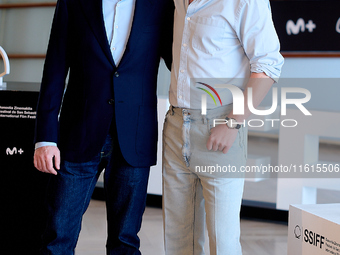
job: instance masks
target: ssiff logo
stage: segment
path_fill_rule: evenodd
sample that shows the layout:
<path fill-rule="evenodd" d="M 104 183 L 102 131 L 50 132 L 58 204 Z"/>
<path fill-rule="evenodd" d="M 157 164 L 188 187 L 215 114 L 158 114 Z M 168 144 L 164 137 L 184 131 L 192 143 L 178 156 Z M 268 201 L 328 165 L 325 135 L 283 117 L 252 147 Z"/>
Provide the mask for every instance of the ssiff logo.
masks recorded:
<path fill-rule="evenodd" d="M 301 235 L 301 231 L 302 233 L 300 226 L 298 225 L 296 225 L 294 231 L 295 238 L 300 239 Z"/>

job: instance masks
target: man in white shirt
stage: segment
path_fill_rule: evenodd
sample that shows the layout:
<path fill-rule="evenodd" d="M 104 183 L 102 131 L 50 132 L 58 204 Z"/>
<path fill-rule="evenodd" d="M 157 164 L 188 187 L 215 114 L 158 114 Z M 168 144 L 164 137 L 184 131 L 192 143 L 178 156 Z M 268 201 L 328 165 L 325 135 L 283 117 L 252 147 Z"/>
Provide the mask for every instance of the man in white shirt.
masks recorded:
<path fill-rule="evenodd" d="M 43 246 L 40 254 L 70 255 L 74 253 L 81 226 L 82 216 L 87 208 L 99 174 L 105 167 L 104 182 L 107 215 L 108 234 L 106 246 L 107 254 L 115 255 L 142 254 L 139 250 L 140 242 L 138 235 L 145 206 L 147 186 L 150 166 L 156 164 L 157 138 L 157 101 L 156 92 L 158 68 L 161 56 L 170 67 L 171 59 L 172 32 L 173 22 L 173 0 L 59 0 L 56 7 L 46 59 L 38 104 L 35 141 L 36 145 L 34 160 L 35 167 L 40 171 L 51 174 L 47 192 L 47 226 L 42 238 Z M 69 80 L 66 87 L 65 80 L 69 73 Z"/>
<path fill-rule="evenodd" d="M 243 115 L 233 114 L 233 98 L 229 89 L 214 87 L 219 84 L 231 84 L 243 90 L 246 102 L 248 97 L 248 88 L 252 88 L 253 106 L 257 107 L 280 74 L 283 59 L 279 52 L 279 42 L 273 24 L 268 0 L 175 0 L 173 59 L 169 96 L 171 107 L 167 114 L 164 126 L 163 155 L 163 201 L 165 237 L 165 249 L 167 255 L 204 255 L 204 216 L 206 212 L 206 217 L 211 255 L 241 255 L 239 214 L 243 191 L 244 179 L 242 173 L 227 171 L 228 167 L 237 171 L 246 163 L 247 145 L 247 130 L 242 123 L 251 115 L 246 103 L 244 107 L 245 111 Z M 202 115 L 201 103 L 202 95 L 206 96 L 207 111 Z M 215 119 L 226 120 L 227 124 L 215 125 Z"/>

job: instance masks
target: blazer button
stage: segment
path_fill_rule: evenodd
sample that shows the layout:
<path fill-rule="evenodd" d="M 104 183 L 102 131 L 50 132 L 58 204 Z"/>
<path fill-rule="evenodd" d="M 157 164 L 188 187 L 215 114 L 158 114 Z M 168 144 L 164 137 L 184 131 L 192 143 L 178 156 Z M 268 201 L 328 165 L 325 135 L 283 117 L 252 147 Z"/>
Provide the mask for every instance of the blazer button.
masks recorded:
<path fill-rule="evenodd" d="M 114 99 L 109 99 L 108 102 L 108 104 L 113 105 L 114 103 Z"/>
<path fill-rule="evenodd" d="M 119 77 L 119 73 L 117 72 L 114 73 L 115 77 Z"/>

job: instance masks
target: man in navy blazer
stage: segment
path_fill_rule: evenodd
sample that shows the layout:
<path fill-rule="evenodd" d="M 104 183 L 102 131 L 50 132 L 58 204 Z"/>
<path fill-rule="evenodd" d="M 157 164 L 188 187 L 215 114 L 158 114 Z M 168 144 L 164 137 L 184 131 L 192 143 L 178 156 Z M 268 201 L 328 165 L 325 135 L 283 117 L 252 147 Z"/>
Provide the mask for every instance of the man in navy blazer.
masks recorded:
<path fill-rule="evenodd" d="M 47 193 L 48 222 L 43 238 L 43 246 L 41 254 L 73 254 L 81 227 L 82 216 L 87 208 L 99 174 L 105 168 L 104 178 L 108 225 L 107 254 L 140 254 L 138 233 L 140 229 L 142 216 L 145 208 L 146 192 L 150 166 L 156 164 L 157 136 L 157 109 L 156 86 L 160 57 L 163 57 L 169 68 L 171 64 L 172 31 L 174 9 L 172 0 L 59 0 L 56 7 L 44 69 L 38 106 L 35 138 L 36 146 L 34 161 L 36 168 L 41 171 L 52 174 Z M 115 43 L 120 44 L 121 54 L 115 54 Z M 119 31 L 118 27 L 123 27 L 124 31 Z M 68 75 L 67 87 L 65 82 Z"/>

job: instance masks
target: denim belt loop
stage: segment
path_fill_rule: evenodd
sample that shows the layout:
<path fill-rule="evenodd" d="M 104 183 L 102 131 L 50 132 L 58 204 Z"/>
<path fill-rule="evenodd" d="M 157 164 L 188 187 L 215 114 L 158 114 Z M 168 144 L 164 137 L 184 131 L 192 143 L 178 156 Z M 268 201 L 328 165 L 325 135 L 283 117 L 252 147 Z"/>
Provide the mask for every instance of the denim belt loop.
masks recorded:
<path fill-rule="evenodd" d="M 202 118 L 203 124 L 207 124 L 207 119 L 205 115 L 202 115 Z"/>

